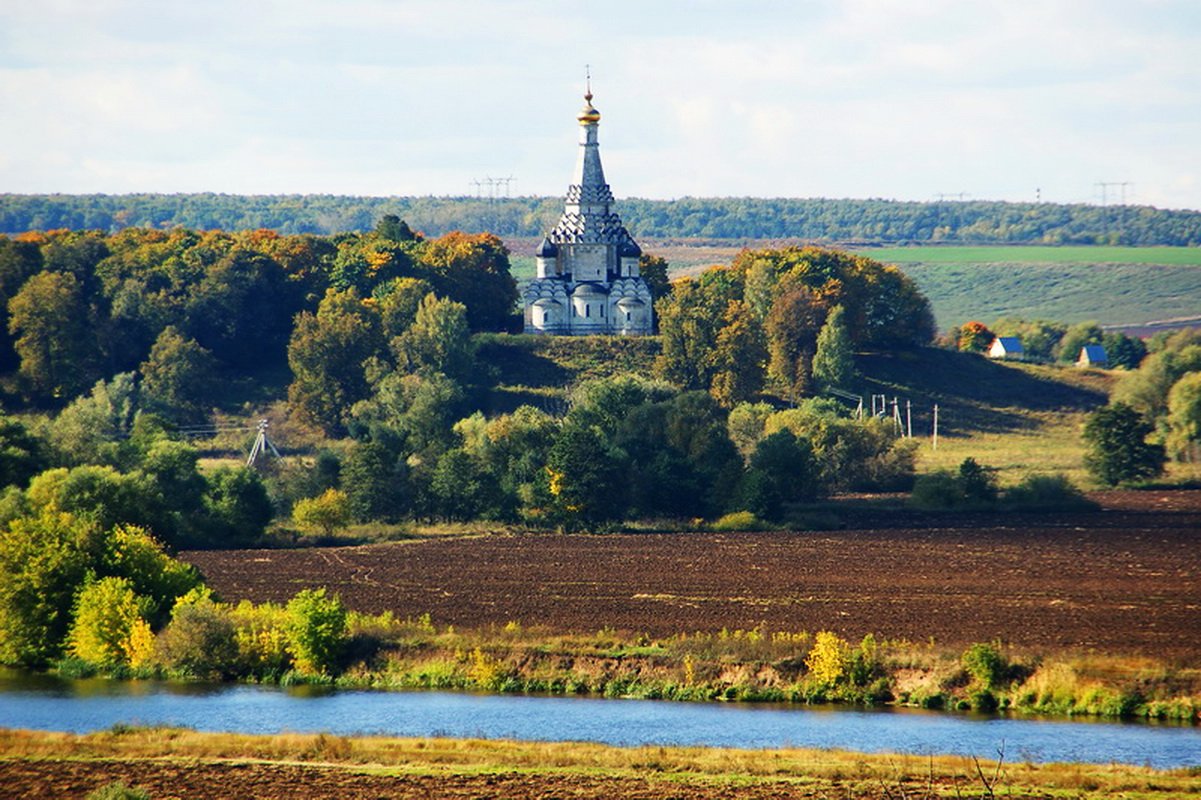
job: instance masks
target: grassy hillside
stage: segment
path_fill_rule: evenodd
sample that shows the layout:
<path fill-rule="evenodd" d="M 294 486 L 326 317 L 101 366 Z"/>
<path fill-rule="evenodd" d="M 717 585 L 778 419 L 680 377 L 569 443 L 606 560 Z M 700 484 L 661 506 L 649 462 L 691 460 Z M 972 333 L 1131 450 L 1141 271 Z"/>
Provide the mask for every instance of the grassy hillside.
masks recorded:
<path fill-rule="evenodd" d="M 508 412 L 522 404 L 528 404 L 553 412 L 564 410 L 570 388 L 579 381 L 625 373 L 652 375 L 654 358 L 660 353 L 658 337 L 616 337 L 604 336 L 570 337 L 495 334 L 476 337 L 479 347 L 477 358 L 482 367 L 490 371 L 496 385 L 487 398 L 488 413 Z"/>
<path fill-rule="evenodd" d="M 974 319 L 989 322 L 1004 315 L 1072 322 L 1095 320 L 1105 325 L 1126 327 L 1153 321 L 1201 318 L 1201 247 L 1009 246 L 914 246 L 906 247 L 856 248 L 857 252 L 881 262 L 896 264 L 912 277 L 931 302 L 940 329 Z M 695 275 L 710 264 L 728 264 L 742 247 L 740 243 L 711 241 L 649 240 L 642 243 L 647 251 L 668 259 L 673 276 Z M 757 248 L 804 243 L 799 241 L 746 240 L 745 247 Z M 515 262 L 515 276 L 533 275 L 532 257 L 526 266 L 519 257 Z"/>
<path fill-rule="evenodd" d="M 1116 373 L 1056 366 L 995 362 L 980 356 L 926 348 L 891 354 L 860 354 L 856 360 L 861 379 L 852 389 L 869 405 L 872 393 L 898 400 L 904 417 L 907 403 L 914 437 L 920 442 L 919 463 L 923 469 L 955 466 L 968 455 L 1003 470 L 1003 481 L 1011 484 L 1030 472 L 1064 471 L 1083 481 L 1081 429 L 1085 414 L 1106 403 Z M 565 409 L 570 388 L 581 380 L 623 373 L 651 376 L 659 345 L 658 338 L 586 337 L 552 337 L 521 335 L 491 335 L 480 338 L 480 361 L 492 372 L 497 384 L 487 397 L 488 413 L 502 413 L 525 403 L 556 413 Z M 931 438 L 933 405 L 939 404 L 939 442 L 936 449 Z"/>
<path fill-rule="evenodd" d="M 991 320 L 1003 316 L 1050 319 L 1068 322 L 1095 320 L 1111 326 L 1201 316 L 1201 248 L 1145 247 L 909 247 L 871 249 L 863 252 L 873 258 L 898 265 L 913 278 L 932 303 L 940 327 L 948 327 L 972 319 Z"/>

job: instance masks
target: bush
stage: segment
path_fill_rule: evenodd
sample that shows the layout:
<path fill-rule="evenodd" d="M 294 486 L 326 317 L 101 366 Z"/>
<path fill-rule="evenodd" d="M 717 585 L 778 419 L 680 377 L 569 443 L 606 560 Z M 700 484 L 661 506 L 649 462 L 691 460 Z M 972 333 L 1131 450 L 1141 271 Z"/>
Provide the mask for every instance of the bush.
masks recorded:
<path fill-rule="evenodd" d="M 851 647 L 846 641 L 831 631 L 821 631 L 816 634 L 814 644 L 805 660 L 805 664 L 813 681 L 821 686 L 833 686 L 843 675 L 847 668 L 851 658 Z"/>
<path fill-rule="evenodd" d="M 712 531 L 731 532 L 765 530 L 768 526 L 753 513 L 749 511 L 739 511 L 726 514 L 708 525 Z"/>
<path fill-rule="evenodd" d="M 222 679 L 235 671 L 238 657 L 238 649 L 235 637 L 235 626 L 227 611 L 206 597 L 198 601 L 178 604 L 173 613 L 171 622 L 158 637 L 158 651 L 164 666 L 183 677 Z"/>
<path fill-rule="evenodd" d="M 129 666 L 136 668 L 148 662 L 153 653 L 153 636 L 144 617 L 147 601 L 135 594 L 130 581 L 126 578 L 108 577 L 88 585 L 80 592 L 75 605 L 74 620 L 68 637 L 71 653 L 84 661 L 105 669 Z"/>
<path fill-rule="evenodd" d="M 120 780 L 106 785 L 88 794 L 85 800 L 151 800 L 151 795 L 146 791 L 137 787 L 129 787 Z"/>
<path fill-rule="evenodd" d="M 1031 476 L 1007 491 L 1004 500 L 1006 506 L 1014 510 L 1025 511 L 1053 511 L 1088 510 L 1097 508 L 1097 504 L 1087 499 L 1079 489 L 1062 473 L 1053 475 Z"/>
<path fill-rule="evenodd" d="M 981 465 L 969 457 L 962 462 L 957 472 L 939 471 L 918 477 L 915 481 L 909 502 L 910 506 L 923 510 L 945 510 L 949 509 L 980 510 L 993 508 L 996 502 L 997 490 L 995 479 L 990 473 L 990 468 Z"/>
<path fill-rule="evenodd" d="M 235 627 L 234 637 L 237 648 L 237 668 L 240 673 L 276 681 L 289 667 L 291 663 L 286 632 L 289 618 L 287 610 L 277 604 L 265 603 L 257 606 L 245 600 L 228 612 Z"/>
<path fill-rule="evenodd" d="M 961 658 L 961 664 L 978 686 L 985 690 L 993 689 L 999 685 L 1008 670 L 1008 664 L 995 645 L 977 642 L 964 652 Z M 977 707 L 973 700 L 973 708 Z"/>
<path fill-rule="evenodd" d="M 292 513 L 293 521 L 302 527 L 319 528 L 324 536 L 329 537 L 337 530 L 344 528 L 350 523 L 350 508 L 347 494 L 337 489 L 330 488 L 317 497 L 299 500 L 295 505 Z"/>
<path fill-rule="evenodd" d="M 325 589 L 300 591 L 287 605 L 288 620 L 285 629 L 288 649 L 295 660 L 299 672 L 323 674 L 333 670 L 347 639 L 347 612 L 338 596 L 327 597 Z"/>
<path fill-rule="evenodd" d="M 915 508 L 923 510 L 942 510 L 956 507 L 961 502 L 961 495 L 956 478 L 953 474 L 947 471 L 936 471 L 916 478 L 908 504 Z"/>

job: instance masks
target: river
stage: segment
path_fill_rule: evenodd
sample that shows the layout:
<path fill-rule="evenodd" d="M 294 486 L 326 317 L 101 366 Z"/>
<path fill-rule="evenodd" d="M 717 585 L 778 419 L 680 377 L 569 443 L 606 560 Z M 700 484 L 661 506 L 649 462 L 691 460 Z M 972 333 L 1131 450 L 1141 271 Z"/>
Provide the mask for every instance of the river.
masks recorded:
<path fill-rule="evenodd" d="M 838 748 L 864 752 L 933 753 L 995 758 L 1002 750 L 1007 761 L 1147 764 L 1159 768 L 1201 766 L 1201 728 L 1140 723 L 1087 722 L 957 714 L 903 709 L 861 710 L 750 704 L 699 703 L 429 692 L 386 692 L 175 683 L 152 681 L 73 680 L 0 672 L 0 727 L 85 732 L 126 724 L 183 726 L 199 730 L 253 733 L 326 732 L 339 735 L 436 736 L 596 742 L 617 745 L 690 745 L 743 748 Z"/>

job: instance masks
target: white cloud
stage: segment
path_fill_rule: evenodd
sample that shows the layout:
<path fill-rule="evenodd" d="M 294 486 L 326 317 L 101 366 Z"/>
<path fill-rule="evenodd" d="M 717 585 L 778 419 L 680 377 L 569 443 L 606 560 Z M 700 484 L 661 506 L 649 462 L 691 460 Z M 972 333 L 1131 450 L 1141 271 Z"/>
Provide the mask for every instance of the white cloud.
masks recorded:
<path fill-rule="evenodd" d="M 979 198 L 1026 199 L 1040 186 L 1046 200 L 1085 200 L 1098 180 L 1131 180 L 1141 202 L 1201 208 L 1194 142 L 1201 139 L 1201 89 L 1194 78 L 1201 45 L 1201 7 L 1189 1 L 1016 0 L 976 3 L 947 0 L 700 1 L 612 2 L 601 8 L 528 0 L 417 0 L 144 2 L 140 0 L 56 0 L 10 7 L 0 38 L 0 189 L 22 191 L 234 190 L 460 194 L 473 176 L 515 173 L 522 193 L 559 193 L 570 175 L 583 62 L 593 63 L 607 171 L 618 194 L 667 197 L 689 194 L 930 197 L 937 192 L 967 192 Z"/>

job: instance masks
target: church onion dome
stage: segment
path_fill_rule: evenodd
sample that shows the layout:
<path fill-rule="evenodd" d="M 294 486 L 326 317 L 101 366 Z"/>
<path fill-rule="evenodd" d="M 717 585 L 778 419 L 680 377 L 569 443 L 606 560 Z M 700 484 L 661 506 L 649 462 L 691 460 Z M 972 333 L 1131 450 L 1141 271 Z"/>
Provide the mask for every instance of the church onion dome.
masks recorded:
<path fill-rule="evenodd" d="M 558 254 L 558 250 L 556 245 L 550 241 L 548 237 L 544 237 L 535 252 L 535 256 L 539 258 L 555 258 Z"/>
<path fill-rule="evenodd" d="M 639 258 L 642 254 L 641 248 L 632 240 L 626 240 L 620 247 L 619 252 L 619 256 L 625 258 Z"/>
<path fill-rule="evenodd" d="M 593 106 L 591 102 L 592 95 L 590 92 L 585 95 L 585 105 L 577 118 L 581 125 L 595 124 L 599 122 L 601 115 Z"/>

